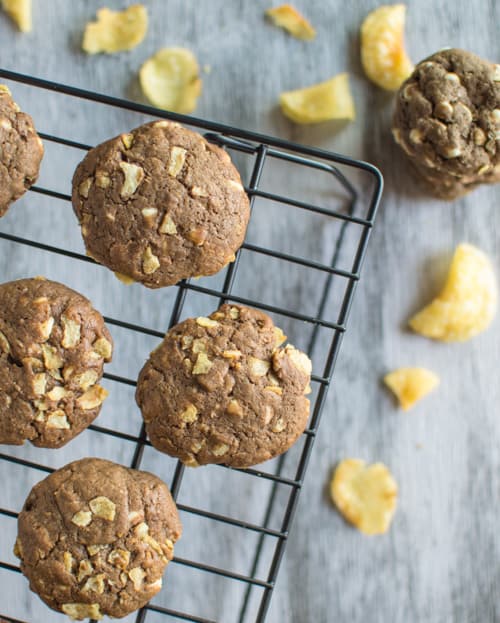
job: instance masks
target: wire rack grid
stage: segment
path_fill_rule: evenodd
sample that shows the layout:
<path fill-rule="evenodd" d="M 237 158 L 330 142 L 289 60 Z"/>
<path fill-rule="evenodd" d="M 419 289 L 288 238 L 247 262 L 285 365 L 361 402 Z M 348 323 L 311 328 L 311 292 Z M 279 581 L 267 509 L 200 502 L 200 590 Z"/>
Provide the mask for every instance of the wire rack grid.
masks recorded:
<path fill-rule="evenodd" d="M 257 536 L 250 560 L 248 574 L 237 573 L 229 569 L 175 556 L 173 563 L 223 578 L 229 583 L 238 582 L 244 585 L 239 611 L 232 614 L 234 622 L 264 621 L 267 613 L 320 420 L 323 406 L 330 383 L 375 217 L 383 185 L 381 173 L 372 165 L 336 154 L 190 117 L 168 113 L 143 105 L 1 69 L 0 77 L 38 90 L 53 91 L 68 97 L 160 118 L 166 118 L 192 126 L 202 132 L 208 140 L 228 150 L 252 158 L 251 174 L 245 187 L 254 210 L 256 199 L 284 206 L 292 219 L 296 211 L 306 211 L 339 223 L 332 246 L 331 262 L 326 263 L 245 241 L 242 251 L 305 269 L 308 279 L 322 286 L 312 314 L 235 294 L 234 289 L 238 279 L 241 251 L 227 269 L 220 287 L 206 287 L 188 279 L 178 284 L 168 324 L 168 329 L 180 321 L 188 292 L 208 297 L 220 303 L 232 302 L 255 307 L 308 327 L 307 349 L 310 356 L 318 345 L 320 329 L 330 329 L 331 338 L 325 348 L 324 364 L 319 374 L 315 369 L 312 378 L 314 388 L 310 420 L 291 476 L 284 475 L 288 452 L 272 463 L 272 470 L 259 469 L 233 470 L 224 466 L 217 467 L 228 472 L 240 471 L 254 479 L 263 479 L 269 481 L 269 495 L 262 505 L 262 521 L 255 523 L 177 502 L 181 514 L 194 515 L 206 521 L 226 524 Z M 270 161 L 278 161 L 287 165 L 291 176 L 298 169 L 325 173 L 331 181 L 332 190 L 340 190 L 347 197 L 345 209 L 340 210 L 313 204 L 281 193 L 270 192 L 261 186 L 263 172 Z M 140 469 L 145 449 L 150 446 L 143 427 L 135 435 L 93 424 L 90 430 L 134 445 L 131 467 Z M 0 231 L 0 239 L 60 256 L 92 264 L 92 259 L 80 253 L 14 234 Z M 215 623 L 213 619 L 150 603 L 136 613 L 135 623 L 144 623 L 150 614 L 180 620 L 201 623 Z M 23 469 L 35 470 L 41 477 L 53 471 L 52 467 L 19 456 L 4 447 L 0 453 L 0 460 Z M 163 338 L 163 332 L 113 317 L 104 317 L 108 324 L 155 338 Z M 341 269 L 339 260 L 348 228 L 357 229 L 357 242 L 349 258 L 350 267 Z M 85 152 L 90 146 L 55 134 L 39 133 L 45 142 Z M 328 312 L 328 300 L 335 280 L 341 280 L 345 285 L 335 319 Z M 361 172 L 369 177 L 370 190 L 362 199 L 359 190 L 342 170 Z M 185 471 L 184 465 L 177 461 L 170 486 L 174 499 L 178 499 Z M 48 187 L 34 186 L 30 191 L 68 202 L 71 196 Z M 274 541 L 270 563 L 259 574 L 265 539 Z M 104 378 L 119 385 L 135 387 L 135 379 L 105 372 Z M 19 567 L 5 560 L 0 552 L 0 573 L 20 573 Z M 3 508 L 0 501 L 0 515 L 5 521 L 17 519 L 18 509 Z M 279 503 L 284 510 L 279 527 L 273 528 L 270 520 Z M 250 620 L 250 600 L 258 591 L 256 613 Z M 3 615 L 9 622 L 22 623 L 20 619 Z M 287 489 L 286 497 L 278 495 L 279 486 Z"/>

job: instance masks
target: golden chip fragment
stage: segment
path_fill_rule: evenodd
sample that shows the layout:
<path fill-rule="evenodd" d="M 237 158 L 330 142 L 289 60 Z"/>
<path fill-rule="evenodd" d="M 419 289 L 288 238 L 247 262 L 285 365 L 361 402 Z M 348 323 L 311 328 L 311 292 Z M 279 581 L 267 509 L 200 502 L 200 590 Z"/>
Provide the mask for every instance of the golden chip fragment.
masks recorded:
<path fill-rule="evenodd" d="M 90 189 L 92 185 L 93 181 L 93 177 L 88 177 L 90 178 L 86 178 L 83 182 L 81 182 L 78 188 L 79 193 L 82 197 L 87 198 L 88 198 Z"/>
<path fill-rule="evenodd" d="M 134 532 L 137 537 L 143 540 L 148 535 L 149 531 L 149 526 L 144 522 L 140 522 L 135 528 Z"/>
<path fill-rule="evenodd" d="M 355 119 L 355 109 L 349 86 L 349 77 L 347 73 L 341 73 L 327 81 L 305 88 L 281 93 L 280 104 L 283 114 L 294 122 L 301 124 L 312 124 L 337 119 L 344 119 L 351 120 Z"/>
<path fill-rule="evenodd" d="M 194 341 L 194 337 L 189 335 L 185 335 L 187 336 L 182 336 L 181 340 L 182 348 L 183 350 L 188 348 L 191 347 Z"/>
<path fill-rule="evenodd" d="M 46 397 L 50 399 L 52 401 L 58 402 L 59 401 L 70 393 L 64 387 L 60 386 L 55 386 L 47 393 Z"/>
<path fill-rule="evenodd" d="M 87 23 L 84 34 L 82 48 L 87 54 L 94 54 L 102 52 L 109 54 L 133 49 L 142 42 L 146 34 L 148 26 L 148 17 L 146 8 L 140 4 L 135 4 L 122 11 L 114 11 L 104 7 L 97 11 L 97 21 Z"/>
<path fill-rule="evenodd" d="M 134 140 L 133 134 L 129 133 L 125 133 L 121 135 L 121 139 L 123 144 L 126 149 L 130 149 L 132 147 Z"/>
<path fill-rule="evenodd" d="M 96 173 L 95 179 L 95 183 L 97 187 L 104 189 L 108 188 L 111 184 L 111 178 L 106 172 L 98 171 Z"/>
<path fill-rule="evenodd" d="M 49 370 L 54 370 L 62 368 L 63 364 L 63 360 L 61 356 L 58 352 L 56 348 L 47 344 L 42 344 L 41 346 L 45 367 Z"/>
<path fill-rule="evenodd" d="M 60 430 L 66 429 L 70 429 L 71 427 L 69 423 L 68 419 L 65 413 L 61 410 L 57 410 L 49 414 L 47 418 L 47 427 Z"/>
<path fill-rule="evenodd" d="M 90 577 L 86 582 L 82 589 L 83 594 L 90 591 L 95 592 L 99 594 L 103 593 L 105 589 L 105 585 L 106 575 L 104 574 L 98 574 L 98 575 Z"/>
<path fill-rule="evenodd" d="M 498 290 L 496 278 L 489 258 L 479 249 L 469 244 L 459 244 L 455 251 L 444 288 L 433 301 L 410 319 L 409 326 L 416 332 L 426 337 L 447 342 L 467 340 L 487 329 L 494 317 L 497 309 Z"/>
<path fill-rule="evenodd" d="M 168 166 L 168 171 L 169 175 L 175 177 L 179 174 L 183 167 L 186 159 L 187 150 L 183 148 L 178 146 L 174 146 L 171 151 L 170 158 Z"/>
<path fill-rule="evenodd" d="M 159 108 L 179 113 L 190 113 L 194 111 L 202 88 L 202 82 L 199 76 L 199 65 L 194 55 L 190 50 L 183 48 L 163 48 L 150 58 L 142 65 L 139 75 L 141 87 L 145 95 L 153 104 Z"/>
<path fill-rule="evenodd" d="M 80 561 L 78 568 L 77 581 L 81 583 L 84 579 L 92 574 L 94 570 L 92 563 L 88 560 L 84 559 Z"/>
<path fill-rule="evenodd" d="M 81 329 L 81 325 L 73 319 L 67 317 L 63 314 L 61 317 L 61 323 L 63 327 L 63 338 L 60 344 L 65 348 L 70 349 L 75 347 L 79 343 L 80 339 Z"/>
<path fill-rule="evenodd" d="M 277 26 L 282 28 L 296 38 L 304 40 L 311 40 L 315 38 L 316 32 L 311 24 L 296 8 L 289 4 L 284 4 L 280 6 L 266 10 L 265 15 Z"/>
<path fill-rule="evenodd" d="M 226 410 L 230 415 L 239 416 L 239 417 L 243 416 L 243 409 L 241 405 L 237 400 L 233 399 L 231 399 L 228 404 Z"/>
<path fill-rule="evenodd" d="M 118 548 L 111 551 L 107 559 L 110 564 L 119 568 L 124 569 L 128 566 L 130 559 L 131 555 L 129 551 L 122 549 Z"/>
<path fill-rule="evenodd" d="M 23 557 L 23 549 L 22 542 L 19 537 L 17 537 L 14 545 L 13 552 L 16 557 L 20 559 L 24 558 Z"/>
<path fill-rule="evenodd" d="M 98 517 L 102 518 L 109 521 L 113 521 L 115 517 L 116 511 L 116 506 L 114 502 L 108 498 L 104 496 L 98 496 L 90 501 L 89 504 L 92 513 Z"/>
<path fill-rule="evenodd" d="M 4 333 L 0 330 L 0 348 L 3 352 L 8 353 L 10 352 L 10 345 L 7 338 Z"/>
<path fill-rule="evenodd" d="M 53 328 L 55 322 L 53 317 L 49 317 L 47 320 L 39 324 L 39 331 L 41 336 L 44 341 L 47 341 L 49 338 Z"/>
<path fill-rule="evenodd" d="M 124 176 L 124 181 L 121 189 L 120 194 L 123 199 L 130 199 L 144 179 L 145 175 L 143 168 L 135 164 L 124 161 L 119 163 L 119 165 L 123 172 Z"/>
<path fill-rule="evenodd" d="M 105 337 L 101 337 L 94 342 L 92 346 L 94 351 L 99 355 L 105 359 L 110 359 L 112 355 L 112 345 Z"/>
<path fill-rule="evenodd" d="M 206 346 L 206 342 L 205 340 L 201 338 L 196 338 L 198 339 L 193 339 L 192 344 L 192 349 L 193 353 L 198 353 L 202 352 L 206 353 L 207 348 Z"/>
<path fill-rule="evenodd" d="M 208 230 L 201 228 L 195 228 L 197 229 L 190 230 L 187 235 L 187 238 L 197 246 L 203 246 L 208 235 Z"/>
<path fill-rule="evenodd" d="M 194 405 L 190 403 L 180 415 L 181 420 L 188 423 L 192 423 L 198 419 L 198 410 L 195 405 Z"/>
<path fill-rule="evenodd" d="M 136 282 L 135 281 L 132 277 L 129 276 L 119 272 L 115 271 L 114 274 L 116 278 L 126 285 L 131 285 Z"/>
<path fill-rule="evenodd" d="M 87 550 L 90 556 L 93 556 L 97 554 L 103 549 L 107 546 L 103 544 L 98 544 L 100 545 L 89 545 L 87 546 Z"/>
<path fill-rule="evenodd" d="M 62 605 L 61 610 L 73 620 L 82 620 L 88 618 L 96 620 L 100 620 L 104 617 L 100 611 L 100 607 L 98 603 L 89 604 L 83 603 L 68 603 Z"/>
<path fill-rule="evenodd" d="M 87 391 L 87 389 L 96 383 L 99 379 L 99 375 L 96 370 L 85 370 L 85 372 L 81 372 L 80 374 L 76 374 L 74 377 L 75 382 L 78 384 L 83 391 Z"/>
<path fill-rule="evenodd" d="M 411 368 L 401 368 L 387 374 L 384 378 L 384 382 L 397 398 L 402 409 L 407 410 L 413 407 L 416 403 L 427 395 L 439 385 L 440 381 L 439 377 L 431 371 L 420 367 L 415 367 Z"/>
<path fill-rule="evenodd" d="M 210 318 L 202 316 L 196 318 L 196 323 L 200 326 L 206 328 L 213 328 L 219 326 L 219 322 Z"/>
<path fill-rule="evenodd" d="M 74 558 L 73 557 L 69 551 L 65 551 L 63 555 L 63 563 L 65 568 L 68 573 L 71 573 L 74 562 Z"/>
<path fill-rule="evenodd" d="M 220 443 L 222 444 L 218 444 L 212 448 L 212 453 L 216 456 L 222 456 L 228 452 L 229 450 L 229 446 L 224 443 Z"/>
<path fill-rule="evenodd" d="M 71 520 L 75 525 L 82 527 L 88 526 L 92 520 L 92 512 L 88 511 L 81 510 L 74 514 Z"/>
<path fill-rule="evenodd" d="M 177 229 L 175 224 L 173 220 L 170 215 L 166 213 L 159 228 L 159 232 L 171 235 L 177 234 Z"/>
<path fill-rule="evenodd" d="M 312 372 L 312 363 L 308 356 L 304 353 L 295 348 L 293 345 L 290 344 L 285 347 L 285 353 L 290 359 L 295 368 L 304 374 L 310 376 Z"/>
<path fill-rule="evenodd" d="M 250 374 L 255 377 L 260 377 L 265 376 L 268 372 L 270 368 L 270 362 L 268 361 L 253 357 L 254 356 L 248 356 L 248 363 Z"/>
<path fill-rule="evenodd" d="M 1 4 L 2 8 L 16 24 L 21 32 L 30 32 L 32 29 L 32 0 L 1 0 Z"/>
<path fill-rule="evenodd" d="M 39 396 L 44 394 L 46 390 L 47 379 L 47 375 L 44 373 L 37 373 L 33 375 L 33 380 L 32 384 L 34 393 Z"/>
<path fill-rule="evenodd" d="M 143 253 L 142 260 L 142 269 L 145 274 L 152 274 L 160 268 L 160 262 L 158 257 L 152 251 L 151 247 L 148 245 Z"/>
<path fill-rule="evenodd" d="M 192 371 L 193 375 L 204 374 L 208 373 L 211 368 L 212 368 L 213 364 L 209 359 L 205 353 L 200 352 L 197 357 L 195 364 Z"/>
<path fill-rule="evenodd" d="M 81 409 L 86 410 L 90 410 L 96 408 L 101 405 L 107 396 L 108 395 L 108 391 L 99 385 L 95 385 L 87 390 L 76 400 L 76 406 Z"/>
<path fill-rule="evenodd" d="M 391 91 L 396 91 L 412 72 L 414 67 L 406 52 L 404 45 L 404 33 L 406 6 L 402 4 L 382 6 L 371 12 L 365 19 L 361 27 L 361 59 L 366 76 L 379 87 Z"/>
<path fill-rule="evenodd" d="M 128 575 L 132 582 L 134 587 L 134 590 L 138 591 L 141 589 L 146 573 L 141 567 L 136 567 L 131 569 L 128 573 Z"/>
<path fill-rule="evenodd" d="M 286 425 L 283 419 L 281 418 L 279 418 L 274 426 L 272 430 L 277 433 L 281 432 L 286 429 Z"/>
<path fill-rule="evenodd" d="M 338 464 L 330 484 L 330 492 L 332 500 L 344 518 L 364 533 L 371 535 L 385 533 L 388 529 L 396 509 L 398 489 L 397 484 L 387 467 L 381 463 L 377 463 L 367 466 L 363 460 L 355 459 L 345 459 Z"/>
<path fill-rule="evenodd" d="M 276 346 L 279 346 L 284 343 L 287 339 L 287 337 L 279 327 L 274 327 L 274 331 L 276 343 Z"/>

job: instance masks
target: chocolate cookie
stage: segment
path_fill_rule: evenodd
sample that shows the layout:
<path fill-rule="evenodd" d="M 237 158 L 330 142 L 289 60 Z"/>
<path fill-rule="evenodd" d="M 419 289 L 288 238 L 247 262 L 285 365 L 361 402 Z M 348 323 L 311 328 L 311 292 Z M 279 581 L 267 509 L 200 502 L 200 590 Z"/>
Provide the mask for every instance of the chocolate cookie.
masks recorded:
<path fill-rule="evenodd" d="M 432 193 L 441 198 L 452 199 L 464 194 L 479 184 L 500 182 L 500 65 L 495 65 L 471 53 L 457 49 L 449 49 L 438 52 L 417 65 L 413 73 L 398 91 L 393 124 L 393 134 L 397 142 L 408 155 L 418 176 Z"/>
<path fill-rule="evenodd" d="M 142 606 L 161 589 L 163 571 L 173 556 L 174 544 L 181 535 L 182 528 L 175 504 L 166 485 L 157 477 L 149 473 L 128 469 L 112 462 L 95 458 L 87 458 L 72 463 L 56 471 L 33 487 L 19 516 L 18 531 L 14 552 L 21 561 L 21 570 L 29 580 L 31 589 L 50 607 L 78 620 L 86 618 L 101 619 L 103 615 L 122 617 Z"/>
<path fill-rule="evenodd" d="M 0 85 L 0 217 L 6 213 L 11 203 L 24 194 L 34 183 L 38 177 L 40 164 L 44 151 L 42 142 L 35 130 L 32 119 L 28 114 L 21 112 L 18 106 L 12 99 L 10 90 L 5 85 Z"/>
<path fill-rule="evenodd" d="M 307 356 L 290 345 L 280 348 L 286 337 L 267 315 L 259 311 L 242 307 L 224 305 L 208 318 L 189 319 L 172 328 L 144 366 L 138 380 L 136 399 L 142 412 L 148 434 L 154 447 L 192 466 L 211 463 L 222 463 L 238 467 L 247 467 L 277 456 L 287 450 L 304 431 L 309 413 L 309 401 L 305 396 L 310 390 L 311 362 Z"/>
<path fill-rule="evenodd" d="M 36 446 L 54 448 L 61 447 L 87 427 L 97 416 L 107 392 L 97 384 L 103 373 L 103 363 L 111 360 L 112 341 L 102 317 L 85 297 L 61 284 L 38 277 L 33 279 L 25 279 L 0 285 L 0 444 L 22 445 L 27 439 Z"/>
<path fill-rule="evenodd" d="M 234 254 L 242 244 L 249 217 L 249 201 L 241 183 L 240 177 L 225 151 L 209 143 L 200 135 L 168 120 L 150 123 L 108 141 L 91 150 L 78 167 L 73 178 L 73 207 L 81 225 L 82 234 L 90 256 L 130 281 L 138 281 L 151 288 L 167 286 L 189 277 L 214 274 L 234 259 Z"/>

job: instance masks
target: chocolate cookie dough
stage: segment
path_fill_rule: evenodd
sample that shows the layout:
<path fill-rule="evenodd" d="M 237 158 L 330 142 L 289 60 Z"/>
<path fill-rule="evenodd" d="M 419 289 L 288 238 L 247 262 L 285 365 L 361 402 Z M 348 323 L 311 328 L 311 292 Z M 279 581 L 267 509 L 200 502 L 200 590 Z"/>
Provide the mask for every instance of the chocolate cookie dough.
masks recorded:
<path fill-rule="evenodd" d="M 142 606 L 161 589 L 164 569 L 173 556 L 174 544 L 180 536 L 182 529 L 175 504 L 166 485 L 157 477 L 149 473 L 128 469 L 112 462 L 95 458 L 87 458 L 72 463 L 51 474 L 32 489 L 19 516 L 18 531 L 14 552 L 21 561 L 21 570 L 29 580 L 31 589 L 50 607 L 78 620 L 86 618 L 101 619 L 103 615 L 122 617 Z"/>
<path fill-rule="evenodd" d="M 393 134 L 397 143 L 404 149 L 413 164 L 415 172 L 432 194 L 445 199 L 453 199 L 464 194 L 480 184 L 500 182 L 500 65 L 495 65 L 471 53 L 457 49 L 449 49 L 438 52 L 417 65 L 413 73 L 398 92 L 393 124 Z"/>
<path fill-rule="evenodd" d="M 25 279 L 0 285 L 0 444 L 22 445 L 27 439 L 37 447 L 60 448 L 87 427 L 97 416 L 107 392 L 98 383 L 103 373 L 103 363 L 111 360 L 112 340 L 101 316 L 86 298 L 61 284 L 38 277 L 33 279 Z"/>
<path fill-rule="evenodd" d="M 34 183 L 38 177 L 40 164 L 44 151 L 42 142 L 35 130 L 32 119 L 28 114 L 21 112 L 18 106 L 13 100 L 9 89 L 5 85 L 0 85 L 0 217 L 6 213 L 11 203 L 25 193 Z"/>
<path fill-rule="evenodd" d="M 73 178 L 73 205 L 89 255 L 115 272 L 126 281 L 138 281 L 151 288 L 167 286 L 189 277 L 214 274 L 234 259 L 234 254 L 242 244 L 249 217 L 249 202 L 239 175 L 226 152 L 208 142 L 200 135 L 170 121 L 157 121 L 143 126 L 108 141 L 91 150 L 78 167 Z"/>
<path fill-rule="evenodd" d="M 224 305 L 209 317 L 200 317 L 187 320 L 172 328 L 144 366 L 138 380 L 136 399 L 142 412 L 148 434 L 154 447 L 192 466 L 211 463 L 223 463 L 237 467 L 247 467 L 275 457 L 290 448 L 305 429 L 309 413 L 309 401 L 305 396 L 310 390 L 311 362 L 307 356 L 290 345 L 279 347 L 287 338 L 266 314 L 256 310 L 237 306 Z"/>

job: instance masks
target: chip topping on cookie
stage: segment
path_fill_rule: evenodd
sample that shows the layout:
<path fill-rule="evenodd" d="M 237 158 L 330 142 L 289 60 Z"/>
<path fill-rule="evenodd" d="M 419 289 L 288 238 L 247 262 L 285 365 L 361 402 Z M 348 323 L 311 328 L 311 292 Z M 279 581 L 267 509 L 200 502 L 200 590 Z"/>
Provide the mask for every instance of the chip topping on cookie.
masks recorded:
<path fill-rule="evenodd" d="M 249 201 L 238 173 L 226 152 L 208 142 L 200 135 L 172 122 L 164 120 L 147 124 L 108 141 L 91 150 L 77 168 L 73 180 L 73 205 L 88 252 L 96 261 L 103 264 L 129 282 L 138 281 L 151 288 L 173 285 L 184 278 L 214 274 L 232 261 L 243 241 L 249 217 Z"/>
<path fill-rule="evenodd" d="M 44 151 L 43 144 L 34 127 L 32 119 L 28 114 L 22 112 L 12 98 L 10 90 L 5 85 L 0 85 L 0 217 L 6 213 L 10 205 L 21 196 L 34 184 L 38 177 L 40 165 Z"/>
<path fill-rule="evenodd" d="M 467 192 L 482 183 L 495 183 L 500 181 L 500 82 L 498 78 L 498 66 L 464 50 L 447 48 L 433 55 L 418 64 L 412 74 L 398 91 L 393 123 L 393 137 L 410 159 L 418 177 L 431 193 L 441 198 L 453 199 Z"/>
<path fill-rule="evenodd" d="M 223 463 L 237 467 L 247 467 L 275 457 L 288 449 L 304 431 L 309 415 L 309 401 L 305 396 L 310 392 L 311 362 L 307 356 L 290 344 L 283 346 L 286 337 L 267 315 L 255 309 L 226 304 L 208 317 L 191 318 L 172 328 L 158 348 L 152 352 L 139 377 L 136 395 L 152 444 L 158 449 L 180 459 L 187 465 L 194 466 L 211 463 Z"/>
<path fill-rule="evenodd" d="M 143 606 L 161 589 L 163 571 L 173 556 L 174 544 L 181 536 L 182 528 L 175 504 L 166 485 L 154 475 L 126 468 L 112 462 L 95 458 L 88 458 L 71 463 L 51 474 L 32 489 L 19 516 L 17 538 L 13 553 L 21 560 L 21 570 L 30 582 L 30 586 L 48 606 L 77 620 L 86 618 L 101 619 L 103 615 L 122 617 Z"/>
<path fill-rule="evenodd" d="M 17 280 L 0 286 L 0 443 L 20 445 L 29 440 L 36 446 L 54 448 L 61 447 L 86 428 L 97 416 L 108 392 L 98 384 L 102 376 L 104 363 L 111 360 L 113 343 L 102 317 L 85 297 L 61 284 L 41 278 Z"/>

